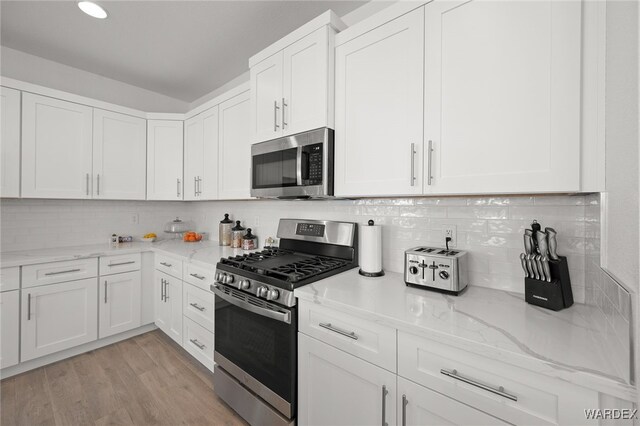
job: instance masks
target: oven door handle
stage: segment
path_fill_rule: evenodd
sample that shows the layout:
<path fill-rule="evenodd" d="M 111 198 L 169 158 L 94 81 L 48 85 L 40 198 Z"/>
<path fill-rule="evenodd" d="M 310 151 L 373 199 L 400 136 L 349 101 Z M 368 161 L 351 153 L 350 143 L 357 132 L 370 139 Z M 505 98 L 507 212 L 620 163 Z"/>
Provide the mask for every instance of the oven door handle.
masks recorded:
<path fill-rule="evenodd" d="M 227 302 L 246 310 L 284 323 L 291 324 L 291 313 L 289 312 L 284 313 L 275 311 L 268 309 L 255 306 L 245 301 L 227 295 L 221 291 L 218 283 L 215 283 L 209 286 L 211 290 L 214 294 Z"/>

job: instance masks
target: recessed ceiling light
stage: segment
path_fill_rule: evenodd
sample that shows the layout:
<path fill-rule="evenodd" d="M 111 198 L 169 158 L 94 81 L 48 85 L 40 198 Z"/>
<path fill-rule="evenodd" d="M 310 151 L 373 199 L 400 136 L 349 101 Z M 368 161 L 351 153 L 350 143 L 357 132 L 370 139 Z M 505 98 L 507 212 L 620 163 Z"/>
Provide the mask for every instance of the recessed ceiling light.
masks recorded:
<path fill-rule="evenodd" d="M 79 1 L 78 6 L 82 11 L 92 17 L 100 19 L 104 19 L 108 16 L 106 11 L 102 7 L 97 4 L 90 1 Z"/>

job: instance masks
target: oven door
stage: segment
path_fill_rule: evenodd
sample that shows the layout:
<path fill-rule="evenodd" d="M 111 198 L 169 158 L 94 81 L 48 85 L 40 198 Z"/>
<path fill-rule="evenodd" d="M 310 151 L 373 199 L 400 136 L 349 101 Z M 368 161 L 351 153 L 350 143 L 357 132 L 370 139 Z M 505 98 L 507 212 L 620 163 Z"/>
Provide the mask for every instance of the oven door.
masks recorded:
<path fill-rule="evenodd" d="M 218 365 L 287 418 L 292 418 L 295 412 L 297 361 L 297 309 L 277 306 L 263 300 L 220 283 L 210 286 L 215 294 L 215 347 L 214 360 Z"/>

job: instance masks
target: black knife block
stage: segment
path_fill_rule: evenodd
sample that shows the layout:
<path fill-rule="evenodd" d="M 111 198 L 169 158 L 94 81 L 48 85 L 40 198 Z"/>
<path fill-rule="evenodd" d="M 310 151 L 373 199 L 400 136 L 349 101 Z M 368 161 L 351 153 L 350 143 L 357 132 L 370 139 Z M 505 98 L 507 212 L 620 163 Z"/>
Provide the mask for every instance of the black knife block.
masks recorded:
<path fill-rule="evenodd" d="M 533 278 L 525 278 L 525 302 L 538 306 L 556 311 L 569 307 L 574 303 L 568 267 L 567 258 L 563 256 L 559 256 L 559 261 L 549 260 L 549 264 L 552 278 L 551 282 L 540 280 Z"/>

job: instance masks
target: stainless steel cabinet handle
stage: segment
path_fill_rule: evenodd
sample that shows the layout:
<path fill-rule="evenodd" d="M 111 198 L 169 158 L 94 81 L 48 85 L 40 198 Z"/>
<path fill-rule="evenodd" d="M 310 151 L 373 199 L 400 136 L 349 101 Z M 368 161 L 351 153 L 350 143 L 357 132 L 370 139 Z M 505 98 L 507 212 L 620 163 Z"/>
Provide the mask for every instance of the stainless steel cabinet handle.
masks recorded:
<path fill-rule="evenodd" d="M 82 270 L 80 269 L 71 269 L 73 270 L 68 270 L 62 271 L 45 273 L 44 275 L 47 276 L 63 274 L 68 273 L 79 272 Z"/>
<path fill-rule="evenodd" d="M 277 101 L 274 101 L 274 131 L 275 133 L 280 126 L 277 123 L 277 112 L 280 108 L 278 106 Z"/>
<path fill-rule="evenodd" d="M 164 301 L 164 281 L 166 280 L 162 279 L 160 280 L 161 288 L 161 301 L 165 302 Z"/>
<path fill-rule="evenodd" d="M 168 292 L 168 287 L 169 283 L 168 280 L 165 280 L 164 284 L 165 286 L 164 295 L 165 293 L 164 299 L 165 297 L 165 303 L 169 297 Z"/>
<path fill-rule="evenodd" d="M 202 312 L 203 311 L 205 310 L 205 307 L 202 307 L 200 306 L 196 303 L 190 303 L 190 307 L 191 306 L 198 310 Z"/>
<path fill-rule="evenodd" d="M 160 262 L 161 265 L 167 267 L 171 267 L 172 265 L 173 264 L 169 264 L 164 262 Z"/>
<path fill-rule="evenodd" d="M 416 152 L 415 147 L 415 143 L 411 143 L 411 155 L 410 159 L 411 163 L 410 168 L 411 173 L 410 180 L 410 185 L 413 186 L 415 185 L 415 179 L 416 181 L 415 172 L 415 156 Z"/>
<path fill-rule="evenodd" d="M 512 395 L 504 391 L 504 387 L 500 386 L 496 388 L 490 386 L 469 378 L 461 375 L 455 369 L 451 371 L 443 369 L 439 371 L 444 375 L 471 385 L 506 398 L 517 402 L 517 396 Z"/>
<path fill-rule="evenodd" d="M 432 160 L 433 148 L 433 144 L 432 140 L 429 140 L 428 143 L 428 165 L 427 163 L 428 168 L 427 173 L 428 173 L 427 180 L 427 184 L 430 185 L 432 184 L 432 178 L 433 180 L 432 171 Z"/>
<path fill-rule="evenodd" d="M 104 302 L 106 305 L 107 301 L 107 292 L 108 284 L 107 280 L 105 280 L 104 285 Z"/>
<path fill-rule="evenodd" d="M 283 96 L 282 101 L 282 129 L 284 130 L 288 123 L 286 123 L 285 118 L 285 109 L 288 105 L 285 103 L 285 99 Z"/>
<path fill-rule="evenodd" d="M 350 338 L 354 340 L 358 340 L 358 336 L 353 332 L 348 332 L 335 327 L 330 323 L 319 323 L 319 326 L 334 332 Z"/>
<path fill-rule="evenodd" d="M 100 174 L 97 174 L 97 194 L 99 197 L 100 193 Z"/>
<path fill-rule="evenodd" d="M 206 277 L 198 275 L 199 274 L 191 273 L 193 274 L 188 274 L 191 276 L 200 280 L 204 280 Z"/>
<path fill-rule="evenodd" d="M 198 342 L 197 339 L 190 339 L 191 343 L 192 343 L 200 349 L 202 350 L 203 349 L 206 347 L 205 345 Z"/>
<path fill-rule="evenodd" d="M 28 293 L 28 299 L 27 320 L 30 320 L 31 318 L 31 293 Z"/>
<path fill-rule="evenodd" d="M 382 423 L 381 421 L 382 426 L 387 426 L 388 424 L 386 421 L 386 397 L 388 393 L 388 392 L 385 385 L 383 385 L 382 388 Z"/>
<path fill-rule="evenodd" d="M 110 267 L 125 265 L 129 264 L 133 264 L 137 262 L 135 261 L 125 261 L 127 262 L 113 263 L 106 265 Z"/>
<path fill-rule="evenodd" d="M 199 175 L 198 178 L 198 194 L 199 196 L 202 195 L 202 188 L 201 190 L 202 184 L 202 179 Z"/>
<path fill-rule="evenodd" d="M 197 177 L 194 176 L 194 196 L 197 196 L 198 195 L 197 184 Z"/>
<path fill-rule="evenodd" d="M 401 425 L 404 426 L 406 426 L 406 407 L 408 403 L 408 401 L 406 397 L 406 394 L 403 394 L 402 399 L 402 421 Z"/>
<path fill-rule="evenodd" d="M 177 197 L 180 197 L 181 195 L 181 189 L 180 187 L 181 181 L 178 177 L 177 179 Z"/>
<path fill-rule="evenodd" d="M 86 176 L 86 194 L 88 197 L 89 193 L 89 173 L 87 173 Z"/>

